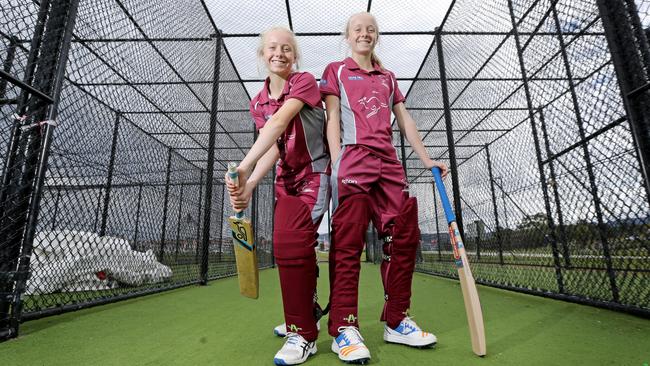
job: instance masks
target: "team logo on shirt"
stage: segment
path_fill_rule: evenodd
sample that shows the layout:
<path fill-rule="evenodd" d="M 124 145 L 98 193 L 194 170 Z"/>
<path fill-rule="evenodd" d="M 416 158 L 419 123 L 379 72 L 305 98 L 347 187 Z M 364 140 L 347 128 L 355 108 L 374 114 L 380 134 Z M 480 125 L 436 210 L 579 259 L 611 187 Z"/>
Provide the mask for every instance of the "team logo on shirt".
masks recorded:
<path fill-rule="evenodd" d="M 370 97 L 365 96 L 357 101 L 361 104 L 364 110 L 368 110 L 366 117 L 368 118 L 373 116 L 377 114 L 383 108 L 388 108 L 388 105 L 380 100 L 377 96 L 374 95 Z M 376 91 L 373 91 L 373 94 L 380 94 Z"/>
<path fill-rule="evenodd" d="M 311 193 L 315 191 L 309 186 L 311 186 L 311 182 L 307 182 L 300 188 L 300 192 L 303 193 Z"/>
<path fill-rule="evenodd" d="M 383 86 L 390 90 L 390 86 L 389 86 L 387 78 L 383 75 L 379 75 L 378 77 L 381 82 L 382 86 Z"/>
<path fill-rule="evenodd" d="M 341 182 L 344 184 L 358 184 L 358 181 L 355 179 L 351 177 L 349 178 L 343 178 Z"/>
<path fill-rule="evenodd" d="M 349 76 L 348 79 L 351 80 L 356 81 L 363 80 L 363 77 L 361 76 Z"/>

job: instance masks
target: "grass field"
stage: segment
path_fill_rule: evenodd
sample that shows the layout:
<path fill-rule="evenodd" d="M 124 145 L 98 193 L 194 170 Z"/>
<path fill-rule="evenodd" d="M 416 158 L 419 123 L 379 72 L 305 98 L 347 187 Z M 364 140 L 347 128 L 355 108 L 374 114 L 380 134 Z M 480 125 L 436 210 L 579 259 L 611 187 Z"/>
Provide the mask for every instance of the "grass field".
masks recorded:
<path fill-rule="evenodd" d="M 497 252 L 483 252 L 479 261 L 475 253 L 469 253 L 468 256 L 474 277 L 483 281 L 543 291 L 559 292 L 556 270 L 552 254 L 532 251 L 513 252 L 503 252 L 504 264 L 500 264 Z M 583 254 L 571 257 L 571 266 L 567 266 L 564 260 L 560 257 L 560 269 L 565 293 L 598 300 L 612 301 L 612 289 L 604 259 L 601 255 Z M 612 256 L 612 266 L 621 303 L 645 308 L 650 307 L 650 258 L 642 256 L 621 256 Z M 435 272 L 455 275 L 455 269 L 452 263 L 452 252 L 444 252 L 439 256 L 437 252 L 423 252 L 423 262 L 417 266 L 425 272 Z"/>
<path fill-rule="evenodd" d="M 261 289 L 260 300 L 239 297 L 236 278 L 217 280 L 204 287 L 192 286 L 168 292 L 28 322 L 22 325 L 20 338 L 0 344 L 0 365 L 242 365 L 272 365 L 273 354 L 281 347 L 283 340 L 272 335 L 272 327 L 282 322 L 281 303 L 276 269 L 260 272 Z M 485 319 L 488 353 L 484 359 L 472 355 L 459 285 L 454 281 L 416 273 L 413 282 L 412 313 L 419 324 L 435 332 L 440 342 L 434 349 L 420 350 L 384 343 L 382 338 L 383 325 L 378 319 L 383 303 L 383 293 L 377 265 L 362 266 L 360 298 L 360 318 L 363 334 L 372 354 L 371 364 L 388 365 L 639 365 L 650 362 L 650 320 L 610 311 L 485 287 L 479 288 Z M 343 365 L 329 349 L 331 338 L 327 335 L 324 322 L 317 345 L 320 351 L 304 365 Z M 327 299 L 327 280 L 321 280 L 318 285 L 321 299 Z M 327 279 L 327 264 L 321 264 L 321 278 Z"/>

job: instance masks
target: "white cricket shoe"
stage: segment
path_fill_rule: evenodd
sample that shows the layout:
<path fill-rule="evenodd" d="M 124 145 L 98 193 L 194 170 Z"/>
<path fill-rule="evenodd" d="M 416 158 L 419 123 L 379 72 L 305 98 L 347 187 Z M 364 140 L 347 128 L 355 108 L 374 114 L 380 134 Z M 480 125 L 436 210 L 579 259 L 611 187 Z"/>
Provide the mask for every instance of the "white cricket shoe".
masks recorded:
<path fill-rule="evenodd" d="M 295 365 L 300 364 L 306 361 L 308 357 L 316 353 L 317 349 L 315 341 L 310 342 L 305 340 L 302 336 L 296 333 L 290 333 L 287 334 L 285 343 L 282 348 L 278 351 L 274 357 L 274 361 L 275 365 Z"/>
<path fill-rule="evenodd" d="M 282 323 L 274 328 L 273 333 L 277 336 L 281 337 L 285 337 L 287 333 L 286 330 L 286 323 Z M 317 330 L 320 331 L 320 322 L 319 320 L 316 324 Z"/>
<path fill-rule="evenodd" d="M 366 364 L 371 357 L 368 349 L 363 342 L 363 338 L 356 327 L 350 326 L 338 328 L 339 334 L 332 342 L 331 349 L 333 352 L 338 354 L 339 359 L 347 363 L 360 364 Z"/>
<path fill-rule="evenodd" d="M 385 325 L 384 330 L 384 335 L 383 337 L 386 342 L 403 344 L 414 347 L 423 347 L 432 346 L 437 343 L 437 339 L 434 334 L 423 331 L 410 317 L 406 316 L 394 330 Z"/>

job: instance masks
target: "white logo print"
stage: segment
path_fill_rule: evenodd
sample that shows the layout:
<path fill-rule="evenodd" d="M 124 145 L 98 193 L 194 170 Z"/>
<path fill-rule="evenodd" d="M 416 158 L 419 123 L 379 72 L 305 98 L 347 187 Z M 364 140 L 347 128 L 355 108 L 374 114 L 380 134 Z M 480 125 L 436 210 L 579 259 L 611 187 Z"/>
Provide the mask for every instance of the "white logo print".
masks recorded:
<path fill-rule="evenodd" d="M 368 118 L 375 115 L 383 108 L 388 108 L 388 105 L 384 103 L 376 96 L 367 97 L 363 97 L 357 101 L 362 105 L 365 110 L 371 110 L 366 116 Z M 377 94 L 379 93 L 373 90 L 373 94 Z"/>
<path fill-rule="evenodd" d="M 306 182 L 300 189 L 300 192 L 305 193 L 310 193 L 315 191 L 310 187 L 311 183 L 310 182 Z"/>
<path fill-rule="evenodd" d="M 356 180 L 353 178 L 345 178 L 340 181 L 344 184 L 358 184 L 357 180 Z"/>
<path fill-rule="evenodd" d="M 386 78 L 384 75 L 381 75 L 378 77 L 381 82 L 381 84 L 385 87 L 390 90 L 390 87 Z"/>

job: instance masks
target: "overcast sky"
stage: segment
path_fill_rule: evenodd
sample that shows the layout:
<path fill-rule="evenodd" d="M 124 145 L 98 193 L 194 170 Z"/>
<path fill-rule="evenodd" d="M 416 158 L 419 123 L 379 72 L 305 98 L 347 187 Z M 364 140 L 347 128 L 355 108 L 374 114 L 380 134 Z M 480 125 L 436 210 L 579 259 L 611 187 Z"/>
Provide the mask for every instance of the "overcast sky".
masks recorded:
<path fill-rule="evenodd" d="M 206 3 L 218 27 L 225 33 L 259 33 L 275 25 L 289 26 L 285 0 L 240 2 L 236 5 L 229 1 L 217 0 L 207 0 Z M 405 0 L 400 2 L 388 1 L 373 1 L 371 11 L 378 20 L 380 31 L 433 31 L 442 21 L 451 1 L 445 0 L 431 2 L 431 6 L 424 6 L 422 1 Z M 342 32 L 349 16 L 354 13 L 366 10 L 368 1 L 305 1 L 289 0 L 293 28 L 295 32 Z M 377 49 L 377 53 L 387 67 L 396 73 L 397 77 L 409 78 L 414 77 L 433 39 L 432 35 L 392 35 L 382 37 Z M 341 36 L 313 37 L 303 36 L 297 38 L 302 55 L 300 70 L 310 72 L 319 79 L 327 63 L 344 58 L 347 54 L 347 47 Z M 241 38 L 226 38 L 225 43 L 242 78 L 247 79 L 260 79 L 266 76 L 264 69 L 258 65 L 255 55 L 258 38 L 247 37 Z M 255 95 L 261 87 L 261 83 L 245 83 L 250 96 Z M 250 16 L 259 12 L 260 6 L 268 9 L 264 17 L 251 21 Z M 412 83 L 404 81 L 400 83 L 400 88 L 405 94 Z M 227 8 L 227 12 L 219 11 Z"/>

